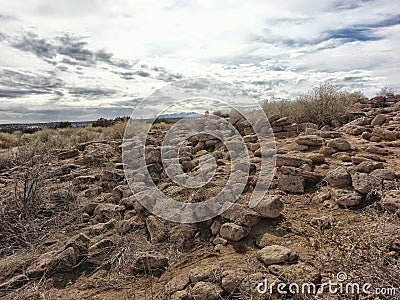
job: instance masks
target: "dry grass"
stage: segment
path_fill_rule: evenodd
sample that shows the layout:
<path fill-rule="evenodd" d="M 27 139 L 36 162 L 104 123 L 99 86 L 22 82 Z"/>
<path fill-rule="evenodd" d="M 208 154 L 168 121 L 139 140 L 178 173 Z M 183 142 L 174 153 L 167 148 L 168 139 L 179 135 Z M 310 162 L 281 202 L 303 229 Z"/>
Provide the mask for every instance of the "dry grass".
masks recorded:
<path fill-rule="evenodd" d="M 366 100 L 365 96 L 358 92 L 354 92 L 352 93 L 340 91 L 337 87 L 329 84 L 324 84 L 315 88 L 310 92 L 297 98 L 296 100 L 292 101 L 285 100 L 270 102 L 266 102 L 263 107 L 268 117 L 269 116 L 277 114 L 283 117 L 292 117 L 296 122 L 300 123 L 311 122 L 316 123 L 321 126 L 328 125 L 336 127 L 349 121 L 352 117 L 351 111 L 352 112 L 355 103 Z"/>

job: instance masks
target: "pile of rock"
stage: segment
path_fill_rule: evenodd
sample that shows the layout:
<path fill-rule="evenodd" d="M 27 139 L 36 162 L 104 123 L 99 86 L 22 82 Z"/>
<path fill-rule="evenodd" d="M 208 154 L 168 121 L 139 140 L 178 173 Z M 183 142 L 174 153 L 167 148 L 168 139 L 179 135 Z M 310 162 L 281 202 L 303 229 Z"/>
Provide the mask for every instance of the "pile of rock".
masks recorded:
<path fill-rule="evenodd" d="M 363 138 L 372 142 L 389 141 L 394 141 L 400 139 L 400 95 L 387 94 L 386 96 L 378 96 L 371 99 L 365 104 L 360 104 L 360 110 L 363 116 L 343 126 L 340 130 L 352 135 L 361 135 Z"/>

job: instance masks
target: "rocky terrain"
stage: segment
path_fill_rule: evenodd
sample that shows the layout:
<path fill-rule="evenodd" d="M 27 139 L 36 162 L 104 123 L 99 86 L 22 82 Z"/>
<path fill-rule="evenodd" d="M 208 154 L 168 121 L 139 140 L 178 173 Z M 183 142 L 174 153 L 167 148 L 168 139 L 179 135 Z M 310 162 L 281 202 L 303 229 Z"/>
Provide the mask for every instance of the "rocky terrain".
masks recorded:
<path fill-rule="evenodd" d="M 201 223 L 183 224 L 166 221 L 151 214 L 136 200 L 125 179 L 122 160 L 122 140 L 100 141 L 78 144 L 74 149 L 58 149 L 39 155 L 26 151 L 19 162 L 0 170 L 1 205 L 0 240 L 0 298 L 8 299 L 230 299 L 398 299 L 400 268 L 400 95 L 386 94 L 357 105 L 354 111 L 355 119 L 346 125 L 335 128 L 308 123 L 298 124 L 288 117 L 273 116 L 269 119 L 276 138 L 276 170 L 269 192 L 256 207 L 250 209 L 247 204 L 256 183 L 260 167 L 261 153 L 257 139 L 244 119 L 232 116 L 228 119 L 244 137 L 250 154 L 250 177 L 239 200 L 220 216 Z M 169 180 L 161 165 L 160 146 L 168 128 L 155 123 L 149 135 L 146 152 L 147 167 L 154 181 L 163 193 L 184 202 L 199 202 L 219 192 L 229 176 L 229 154 L 219 140 L 205 135 L 198 135 L 189 140 L 180 154 L 181 165 L 189 175 L 199 174 L 199 158 L 205 154 L 213 154 L 218 166 L 213 180 L 201 189 L 188 189 L 180 187 Z M 267 277 L 269 283 L 313 283 L 320 288 L 340 272 L 346 272 L 349 282 L 368 282 L 376 288 L 396 288 L 398 295 L 332 295 L 324 292 L 320 295 L 296 294 L 286 288 L 287 294 L 260 294 L 255 287 Z"/>

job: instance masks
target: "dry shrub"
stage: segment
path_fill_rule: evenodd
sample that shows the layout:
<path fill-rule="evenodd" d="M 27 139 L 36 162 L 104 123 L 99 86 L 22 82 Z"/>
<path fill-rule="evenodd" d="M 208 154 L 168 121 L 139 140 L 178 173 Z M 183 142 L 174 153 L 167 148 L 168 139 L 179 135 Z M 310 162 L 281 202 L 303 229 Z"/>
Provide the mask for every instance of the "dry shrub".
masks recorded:
<path fill-rule="evenodd" d="M 318 87 L 316 87 L 310 92 L 297 98 L 296 100 L 292 101 L 283 100 L 272 102 L 268 102 L 264 104 L 264 110 L 269 117 L 274 114 L 278 114 L 283 117 L 291 117 L 298 123 L 312 122 L 321 125 L 339 126 L 346 123 L 352 119 L 352 113 L 355 103 L 362 101 L 366 99 L 360 92 L 351 92 L 340 91 L 336 86 L 329 84 L 323 84 Z"/>

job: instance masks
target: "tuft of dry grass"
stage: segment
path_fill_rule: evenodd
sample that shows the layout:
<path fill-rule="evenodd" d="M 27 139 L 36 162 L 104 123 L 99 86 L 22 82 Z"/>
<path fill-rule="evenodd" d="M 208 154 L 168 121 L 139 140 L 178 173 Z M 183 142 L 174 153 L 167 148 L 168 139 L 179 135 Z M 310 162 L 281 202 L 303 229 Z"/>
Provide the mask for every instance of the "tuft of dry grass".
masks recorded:
<path fill-rule="evenodd" d="M 318 124 L 319 126 L 328 125 L 336 127 L 341 125 L 351 120 L 355 102 L 356 103 L 361 102 L 366 100 L 365 96 L 360 92 L 351 92 L 340 91 L 339 88 L 333 85 L 327 83 L 314 88 L 312 91 L 299 97 L 293 101 L 283 100 L 280 101 L 266 102 L 263 107 L 268 117 L 272 115 L 277 114 L 283 117 L 291 117 L 298 123 L 312 122 Z"/>

